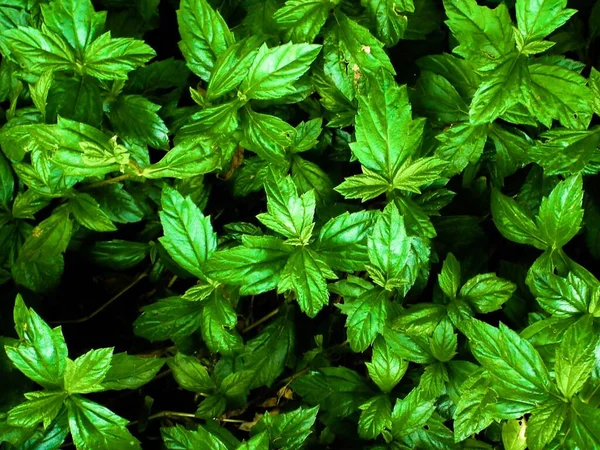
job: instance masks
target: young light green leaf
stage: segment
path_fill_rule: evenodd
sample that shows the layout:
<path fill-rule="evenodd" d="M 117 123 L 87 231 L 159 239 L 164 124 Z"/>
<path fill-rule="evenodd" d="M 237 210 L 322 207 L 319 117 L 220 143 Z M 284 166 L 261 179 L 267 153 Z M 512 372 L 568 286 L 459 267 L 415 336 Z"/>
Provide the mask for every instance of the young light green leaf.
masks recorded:
<path fill-rule="evenodd" d="M 228 448 L 220 439 L 209 432 L 200 425 L 196 430 L 189 430 L 180 425 L 176 425 L 175 427 L 161 428 L 161 435 L 167 449 L 172 450 L 190 450 L 195 449 L 218 450 L 227 450 Z"/>
<path fill-rule="evenodd" d="M 143 177 L 151 179 L 164 178 L 173 178 L 184 179 L 211 172 L 221 167 L 221 155 L 205 141 L 189 139 L 178 144 L 170 150 L 160 161 L 145 168 L 142 173 Z"/>
<path fill-rule="evenodd" d="M 409 158 L 399 167 L 393 179 L 392 184 L 393 188 L 419 194 L 421 193 L 420 187 L 440 179 L 442 173 L 448 164 L 441 159 L 434 157 L 418 158 L 413 161 Z"/>
<path fill-rule="evenodd" d="M 598 342 L 598 337 L 594 330 L 593 320 L 591 316 L 586 315 L 570 326 L 564 335 L 556 354 L 555 372 L 556 376 L 556 381 L 559 389 L 566 398 L 570 399 L 583 388 L 585 383 L 590 376 L 595 364 L 594 351 Z"/>
<path fill-rule="evenodd" d="M 286 122 L 275 116 L 254 112 L 246 107 L 242 115 L 242 121 L 244 128 L 244 139 L 241 143 L 243 147 L 255 152 L 263 159 L 275 165 L 284 166 L 288 163 L 286 153 L 287 148 L 292 145 L 292 138 L 295 133 L 294 128 Z"/>
<path fill-rule="evenodd" d="M 104 349 L 92 350 L 79 357 L 74 361 L 67 358 L 64 379 L 64 388 L 70 394 L 81 394 L 95 392 L 103 390 L 102 383 L 110 367 L 113 353 L 113 348 L 106 348 Z"/>
<path fill-rule="evenodd" d="M 303 443 L 311 433 L 311 429 L 315 422 L 319 408 L 313 407 L 311 408 L 299 408 L 293 411 L 287 413 L 276 415 L 265 414 L 259 422 L 252 429 L 252 434 L 255 435 L 265 430 L 269 434 L 271 443 L 275 449 L 292 450 L 301 447 Z"/>
<path fill-rule="evenodd" d="M 505 422 L 502 426 L 502 440 L 505 450 L 525 450 L 527 447 L 527 442 L 526 435 L 527 425 L 524 420 L 521 421 L 512 419 Z"/>
<path fill-rule="evenodd" d="M 32 100 L 44 118 L 46 117 L 46 112 L 47 100 L 50 89 L 53 79 L 53 71 L 47 71 L 41 74 L 37 82 L 29 87 L 30 93 Z"/>
<path fill-rule="evenodd" d="M 58 414 L 62 407 L 67 394 L 62 391 L 37 391 L 24 394 L 27 400 L 13 408 L 8 412 L 7 423 L 13 426 L 32 428 L 43 422 L 44 427 L 47 428 Z"/>
<path fill-rule="evenodd" d="M 441 289 L 450 299 L 455 299 L 461 284 L 461 267 L 459 262 L 453 254 L 449 253 L 444 261 L 441 271 L 438 277 L 438 281 Z"/>
<path fill-rule="evenodd" d="M 575 236 L 581 227 L 584 212 L 582 207 L 583 195 L 582 179 L 580 175 L 575 175 L 557 184 L 548 197 L 543 198 L 541 204 L 538 217 L 536 219 L 537 226 L 540 232 L 541 237 L 547 244 L 553 248 L 559 248 L 563 246 Z"/>
<path fill-rule="evenodd" d="M 299 197 L 291 177 L 282 177 L 271 169 L 265 183 L 265 189 L 267 196 L 267 213 L 258 214 L 257 218 L 268 227 L 289 239 L 285 242 L 292 245 L 308 245 L 314 226 L 313 220 L 316 203 L 313 190 Z"/>
<path fill-rule="evenodd" d="M 377 197 L 393 189 L 392 184 L 378 173 L 371 170 L 363 166 L 362 169 L 363 173 L 345 178 L 344 182 L 334 189 L 347 199 L 360 199 L 364 202 Z"/>

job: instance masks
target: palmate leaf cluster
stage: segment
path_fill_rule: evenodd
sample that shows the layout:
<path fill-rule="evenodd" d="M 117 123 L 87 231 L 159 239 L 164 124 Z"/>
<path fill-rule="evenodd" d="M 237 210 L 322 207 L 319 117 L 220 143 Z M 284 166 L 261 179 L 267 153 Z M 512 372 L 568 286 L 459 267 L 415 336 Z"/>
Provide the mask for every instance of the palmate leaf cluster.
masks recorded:
<path fill-rule="evenodd" d="M 600 283 L 595 270 L 600 253 L 600 208 L 598 202 L 600 86 L 596 41 L 600 31 L 600 4 L 562 0 L 477 1 L 473 0 L 224 0 L 109 0 L 0 0 L 0 149 L 0 287 L 2 307 L 0 365 L 0 447 L 10 449 L 57 449 L 72 443 L 79 450 L 150 448 L 240 450 L 321 448 L 420 449 L 600 449 Z M 73 299 L 58 298 L 69 274 L 80 275 L 86 270 L 127 280 L 114 298 L 86 318 L 52 328 L 54 306 L 68 304 L 72 311 L 92 311 L 87 287 Z M 128 333 L 113 342 L 109 330 L 125 319 Z M 96 325 L 100 331 L 93 339 L 106 345 L 83 348 Z M 147 283 L 144 296 L 128 292 L 140 282 Z M 131 395 L 144 400 L 132 412 Z M 174 396 L 151 389 L 158 383 Z"/>

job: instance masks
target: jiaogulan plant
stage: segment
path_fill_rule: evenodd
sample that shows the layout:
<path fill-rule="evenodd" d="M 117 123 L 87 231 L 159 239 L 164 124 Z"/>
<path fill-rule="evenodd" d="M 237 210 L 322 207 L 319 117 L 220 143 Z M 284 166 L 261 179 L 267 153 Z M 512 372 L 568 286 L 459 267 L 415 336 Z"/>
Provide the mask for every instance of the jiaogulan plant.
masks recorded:
<path fill-rule="evenodd" d="M 169 450 L 421 449 L 600 450 L 600 125 L 600 1 L 574 0 L 73 0 L 0 0 L 0 429 L 0 449 Z"/>

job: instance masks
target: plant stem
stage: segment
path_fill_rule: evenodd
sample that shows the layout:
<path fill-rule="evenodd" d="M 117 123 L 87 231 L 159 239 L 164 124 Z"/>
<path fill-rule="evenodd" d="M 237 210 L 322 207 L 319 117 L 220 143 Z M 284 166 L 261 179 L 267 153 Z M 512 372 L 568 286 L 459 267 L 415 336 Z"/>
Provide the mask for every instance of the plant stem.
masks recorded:
<path fill-rule="evenodd" d="M 94 183 L 84 185 L 78 190 L 82 191 L 86 191 L 90 190 L 107 185 L 118 183 L 137 176 L 138 175 L 132 174 L 124 174 L 119 176 L 107 179 Z"/>
<path fill-rule="evenodd" d="M 82 318 L 78 319 L 58 321 L 48 322 L 54 324 L 76 324 L 85 322 L 91 319 L 101 312 L 119 298 L 136 285 L 143 279 L 148 276 L 148 271 L 146 271 L 141 273 L 129 284 L 111 298 L 97 309 L 90 314 Z"/>
<path fill-rule="evenodd" d="M 241 331 L 242 335 L 243 334 L 255 328 L 268 320 L 274 316 L 279 312 L 279 308 L 276 308 L 276 309 L 272 311 L 265 316 L 258 320 Z"/>

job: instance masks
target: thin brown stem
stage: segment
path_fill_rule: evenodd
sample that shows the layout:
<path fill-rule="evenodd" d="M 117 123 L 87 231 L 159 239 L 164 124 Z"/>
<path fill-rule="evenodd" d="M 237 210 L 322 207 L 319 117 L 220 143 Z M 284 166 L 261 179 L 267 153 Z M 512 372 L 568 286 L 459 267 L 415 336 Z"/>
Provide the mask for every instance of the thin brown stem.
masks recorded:
<path fill-rule="evenodd" d="M 136 174 L 124 174 L 119 176 L 107 179 L 94 183 L 88 184 L 81 186 L 80 191 L 86 191 L 91 190 L 108 185 L 118 183 L 137 176 Z"/>
<path fill-rule="evenodd" d="M 97 309 L 90 314 L 86 316 L 79 319 L 57 321 L 49 322 L 52 324 L 76 324 L 85 322 L 93 318 L 117 300 L 136 285 L 143 279 L 148 276 L 148 272 L 146 271 L 138 275 L 134 280 Z"/>
<path fill-rule="evenodd" d="M 276 308 L 276 309 L 272 311 L 265 316 L 258 320 L 241 331 L 242 334 L 246 333 L 251 330 L 257 327 L 267 321 L 274 316 L 279 313 L 279 308 Z"/>

